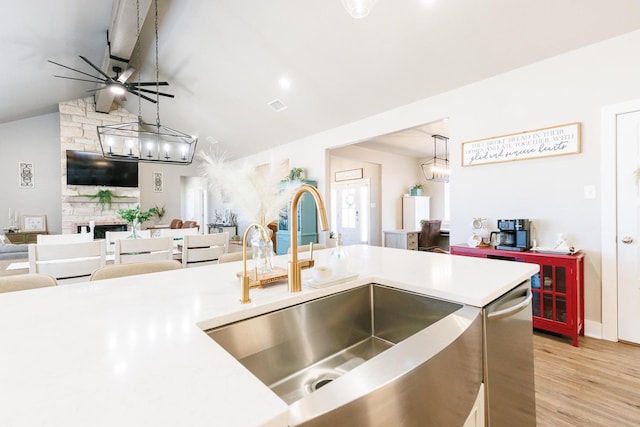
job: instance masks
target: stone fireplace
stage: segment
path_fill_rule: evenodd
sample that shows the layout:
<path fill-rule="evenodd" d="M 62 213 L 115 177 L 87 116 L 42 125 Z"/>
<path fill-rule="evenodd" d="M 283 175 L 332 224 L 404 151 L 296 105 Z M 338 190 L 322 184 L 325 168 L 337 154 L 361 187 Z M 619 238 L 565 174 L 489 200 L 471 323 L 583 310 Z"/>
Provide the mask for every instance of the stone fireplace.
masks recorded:
<path fill-rule="evenodd" d="M 62 200 L 62 233 L 77 233 L 81 226 L 88 226 L 90 221 L 94 221 L 97 227 L 102 226 L 108 227 L 127 225 L 119 216 L 118 210 L 132 208 L 140 204 L 140 188 L 127 188 L 84 186 L 67 186 L 66 165 L 66 150 L 74 150 L 94 152 L 102 152 L 97 135 L 97 126 L 133 122 L 137 121 L 137 117 L 115 104 L 109 114 L 96 112 L 93 96 L 82 99 L 59 103 L 60 119 Z M 111 206 L 101 206 L 95 198 L 90 197 L 98 191 L 105 188 L 109 189 L 120 197 L 114 198 Z"/>

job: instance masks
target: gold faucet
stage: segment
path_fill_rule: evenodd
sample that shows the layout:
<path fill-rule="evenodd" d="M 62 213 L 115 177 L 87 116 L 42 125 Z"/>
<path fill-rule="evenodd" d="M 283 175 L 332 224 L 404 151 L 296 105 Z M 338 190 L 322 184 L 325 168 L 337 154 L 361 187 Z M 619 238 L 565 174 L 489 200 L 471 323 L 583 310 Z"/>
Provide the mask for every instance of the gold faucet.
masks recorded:
<path fill-rule="evenodd" d="M 297 189 L 292 198 L 290 218 L 291 242 L 290 246 L 292 256 L 291 260 L 288 264 L 288 270 L 289 292 L 301 292 L 301 269 L 313 267 L 314 263 L 313 258 L 313 250 L 311 244 L 311 254 L 309 259 L 302 260 L 298 261 L 298 204 L 303 194 L 307 192 L 311 194 L 315 201 L 320 218 L 322 231 L 327 230 L 329 227 L 324 203 L 316 187 L 304 184 Z"/>
<path fill-rule="evenodd" d="M 240 302 L 243 304 L 250 303 L 251 301 L 249 295 L 250 279 L 247 273 L 247 240 L 249 233 L 254 227 L 258 227 L 261 231 L 265 240 L 269 240 L 269 234 L 263 225 L 257 223 L 253 223 L 248 226 L 244 233 L 242 242 L 243 258 L 243 272 L 241 278 L 241 290 L 242 290 Z M 256 276 L 257 278 L 257 271 Z"/>

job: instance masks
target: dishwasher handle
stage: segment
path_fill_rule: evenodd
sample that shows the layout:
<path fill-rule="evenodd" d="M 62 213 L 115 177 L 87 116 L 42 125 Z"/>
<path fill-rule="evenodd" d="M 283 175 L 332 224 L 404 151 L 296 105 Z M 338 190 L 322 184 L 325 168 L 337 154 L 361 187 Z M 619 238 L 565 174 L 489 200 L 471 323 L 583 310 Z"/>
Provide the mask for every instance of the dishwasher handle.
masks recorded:
<path fill-rule="evenodd" d="M 525 295 L 527 296 L 523 301 L 511 307 L 493 312 L 490 313 L 486 316 L 490 319 L 493 319 L 505 317 L 515 314 L 525 309 L 531 302 L 533 295 L 531 289 L 527 287 Z"/>

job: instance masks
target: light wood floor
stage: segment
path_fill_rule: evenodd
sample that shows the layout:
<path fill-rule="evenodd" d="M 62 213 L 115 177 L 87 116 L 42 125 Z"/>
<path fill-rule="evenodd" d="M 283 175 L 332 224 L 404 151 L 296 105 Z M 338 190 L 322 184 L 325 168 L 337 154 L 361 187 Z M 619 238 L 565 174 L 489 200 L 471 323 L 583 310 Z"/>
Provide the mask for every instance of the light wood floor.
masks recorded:
<path fill-rule="evenodd" d="M 537 425 L 541 427 L 590 426 L 616 427 L 633 426 L 640 426 L 640 346 L 606 341 L 585 337 L 580 337 L 580 348 L 573 347 L 568 339 L 542 333 L 534 332 L 534 355 L 536 390 Z"/>

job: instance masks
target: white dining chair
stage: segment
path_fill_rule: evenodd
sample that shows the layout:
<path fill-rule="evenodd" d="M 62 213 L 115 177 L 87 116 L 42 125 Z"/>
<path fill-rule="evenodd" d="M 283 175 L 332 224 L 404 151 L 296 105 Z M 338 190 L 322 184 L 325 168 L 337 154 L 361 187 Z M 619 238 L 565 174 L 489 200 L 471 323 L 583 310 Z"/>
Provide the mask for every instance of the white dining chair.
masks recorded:
<path fill-rule="evenodd" d="M 89 233 L 77 233 L 73 234 L 69 233 L 70 234 L 37 234 L 37 244 L 59 244 L 70 243 L 89 242 L 93 241 L 93 234 Z"/>
<path fill-rule="evenodd" d="M 115 241 L 114 260 L 114 264 L 123 264 L 165 259 L 173 260 L 173 246 L 171 237 L 163 237 L 159 238 L 119 239 Z"/>
<path fill-rule="evenodd" d="M 106 264 L 105 257 L 105 246 L 103 241 L 92 241 L 90 242 L 67 243 L 57 244 L 30 244 L 28 249 L 29 265 L 29 273 L 33 274 L 37 273 L 51 275 L 59 281 L 64 280 L 68 283 L 70 281 L 80 281 L 88 279 L 92 272 Z"/>
<path fill-rule="evenodd" d="M 211 264 L 219 259 L 219 257 L 228 251 L 229 233 L 225 233 L 185 235 L 182 244 L 182 264 L 184 268 Z"/>
<path fill-rule="evenodd" d="M 133 235 L 131 231 L 105 231 L 105 241 L 106 249 L 107 253 L 113 253 L 115 250 L 115 241 L 119 239 L 126 239 Z M 141 238 L 150 238 L 151 236 L 150 230 L 142 230 L 135 233 Z"/>
<path fill-rule="evenodd" d="M 199 234 L 199 230 L 196 228 L 183 228 L 173 229 L 170 228 L 166 229 L 161 229 L 155 230 L 154 237 L 171 237 L 172 239 L 174 248 L 178 248 L 178 245 L 182 245 L 185 236 L 190 235 L 195 235 Z"/>

